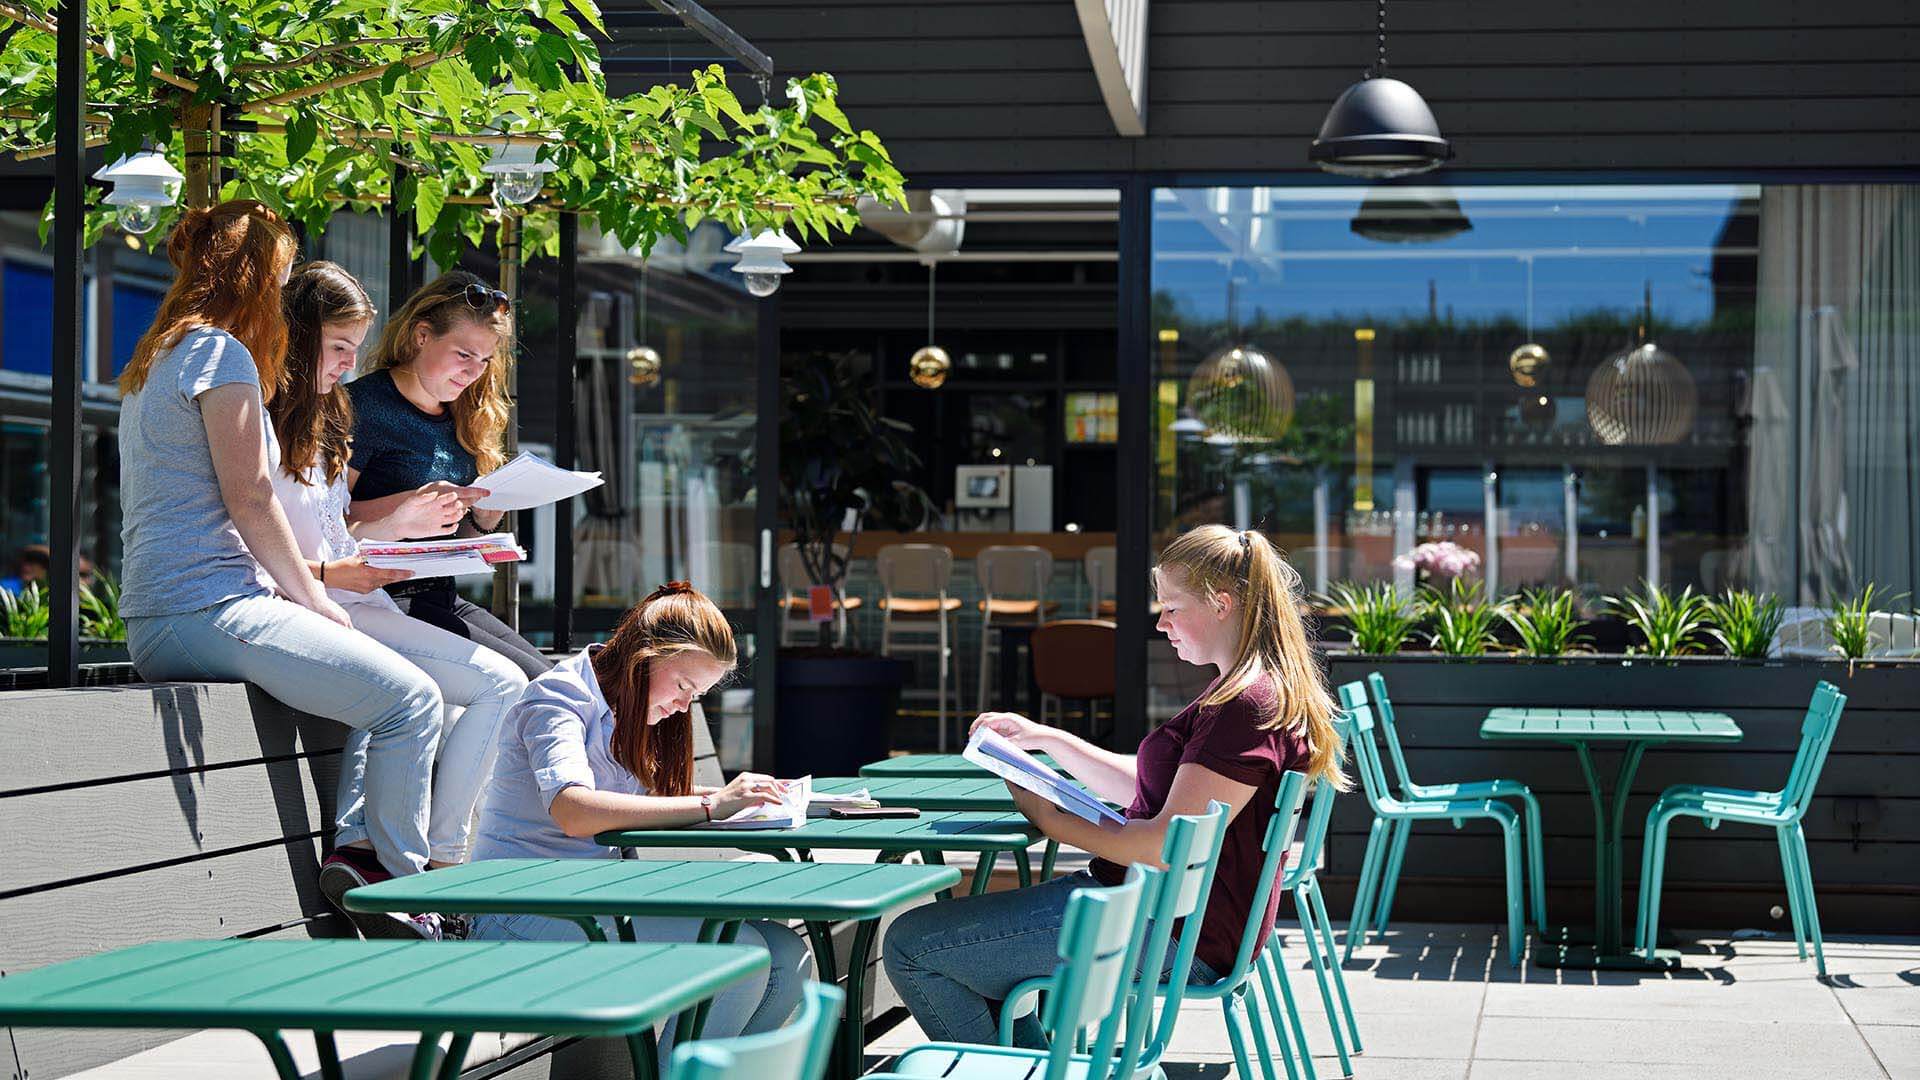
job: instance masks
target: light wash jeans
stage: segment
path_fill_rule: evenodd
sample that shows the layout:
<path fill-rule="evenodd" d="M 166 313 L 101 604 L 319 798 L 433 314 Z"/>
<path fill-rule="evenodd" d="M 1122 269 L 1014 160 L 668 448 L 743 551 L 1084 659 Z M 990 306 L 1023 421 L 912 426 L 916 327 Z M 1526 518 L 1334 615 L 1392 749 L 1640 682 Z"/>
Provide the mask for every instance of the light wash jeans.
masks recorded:
<path fill-rule="evenodd" d="M 791 929 L 773 922 L 756 920 L 743 923 L 735 943 L 766 948 L 772 961 L 768 970 L 734 983 L 714 997 L 703 1032 L 702 1038 L 722 1038 L 770 1031 L 783 1025 L 799 1007 L 803 986 L 812 971 L 811 953 L 801 938 Z M 574 922 L 535 915 L 479 915 L 473 920 L 468 940 L 585 941 L 585 931 Z M 640 942 L 695 942 L 701 920 L 682 918 L 637 918 L 632 920 L 636 938 Z M 660 1034 L 661 1076 L 666 1076 L 674 1028 L 671 1017 Z M 619 941 L 611 919 L 602 919 L 603 930 L 609 942 Z"/>
<path fill-rule="evenodd" d="M 366 834 L 382 864 L 393 874 L 413 874 L 425 868 L 433 759 L 442 724 L 443 698 L 435 685 L 421 670 L 365 634 L 341 626 L 290 601 L 265 595 L 235 599 L 184 614 L 127 618 L 127 635 L 131 659 L 143 679 L 154 681 L 242 681 L 251 683 L 290 707 L 340 722 L 365 733 Z M 358 784 L 362 771 L 341 767 L 338 807 L 361 802 Z"/>
<path fill-rule="evenodd" d="M 427 836 L 430 859 L 447 864 L 467 861 L 476 802 L 493 769 L 499 724 L 507 708 L 516 701 L 529 681 L 516 663 L 487 647 L 384 606 L 354 602 L 344 606 L 357 629 L 385 645 L 426 674 L 440 690 L 449 712 L 438 747 Z M 344 794 L 338 808 L 336 846 L 365 838 L 363 785 L 355 782 L 351 801 Z M 342 775 L 364 776 L 368 735 L 358 731 L 348 740 L 342 762 Z"/>
<path fill-rule="evenodd" d="M 997 1043 L 997 1005 L 1024 979 L 1050 975 L 1059 963 L 1059 939 L 1067 900 L 1075 889 L 1102 887 L 1090 873 L 1082 871 L 1023 889 L 956 898 L 909 909 L 895 921 L 885 937 L 883 953 L 889 979 L 930 1041 L 988 1044 Z M 1047 1044 L 1036 1016 L 1030 1013 L 1014 1023 L 1014 1045 L 1041 1049 Z M 1219 976 L 1196 957 L 1187 981 L 1192 985 L 1216 982 Z M 1173 938 L 1159 976 L 1166 979 L 1179 941 Z"/>

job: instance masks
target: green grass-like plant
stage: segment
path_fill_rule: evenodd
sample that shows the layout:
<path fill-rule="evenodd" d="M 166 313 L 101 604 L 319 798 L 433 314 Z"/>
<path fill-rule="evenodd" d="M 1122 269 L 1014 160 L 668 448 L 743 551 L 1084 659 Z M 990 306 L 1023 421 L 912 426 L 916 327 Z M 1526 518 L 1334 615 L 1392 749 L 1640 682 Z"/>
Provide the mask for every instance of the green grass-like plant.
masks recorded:
<path fill-rule="evenodd" d="M 1644 645 L 1629 648 L 1629 653 L 1652 656 L 1680 656 L 1700 652 L 1701 636 L 1707 628 L 1706 597 L 1696 594 L 1689 585 L 1677 594 L 1643 580 L 1641 593 L 1605 598 L 1606 604 L 1645 639 Z"/>
<path fill-rule="evenodd" d="M 1343 612 L 1349 628 L 1352 648 L 1360 653 L 1380 655 L 1398 652 L 1413 635 L 1422 617 L 1417 607 L 1399 594 L 1392 582 L 1373 583 L 1343 582 L 1331 586 L 1327 598 L 1329 605 Z"/>
<path fill-rule="evenodd" d="M 1894 599 L 1869 582 L 1855 598 L 1845 601 L 1835 601 L 1825 623 L 1828 634 L 1832 641 L 1831 649 L 1839 657 L 1851 660 L 1865 658 L 1872 648 L 1871 633 L 1873 617 L 1877 613 L 1876 600 L 1884 601 Z"/>
<path fill-rule="evenodd" d="M 1784 606 L 1779 596 L 1744 590 L 1728 590 L 1716 598 L 1708 598 L 1705 602 L 1706 615 L 1710 625 L 1706 632 L 1718 642 L 1729 656 L 1746 659 L 1765 659 L 1784 617 Z"/>
<path fill-rule="evenodd" d="M 121 590 L 117 581 L 104 574 L 97 574 L 93 586 L 82 586 L 79 597 L 81 629 L 83 637 L 104 641 L 121 642 L 126 640 L 126 625 L 119 612 Z"/>
<path fill-rule="evenodd" d="M 1509 604 L 1508 599 L 1488 599 L 1483 581 L 1457 575 L 1449 581 L 1444 591 L 1429 587 L 1422 594 L 1423 605 L 1433 628 L 1429 636 L 1431 645 L 1445 656 L 1480 656 L 1497 645 L 1496 628 L 1505 619 Z"/>
<path fill-rule="evenodd" d="M 19 639 L 44 639 L 48 635 L 51 607 L 50 598 L 45 588 L 38 581 L 25 584 L 18 593 L 0 589 L 0 628 L 4 628 L 4 636 Z"/>
<path fill-rule="evenodd" d="M 1502 615 L 1518 636 L 1524 653 L 1538 657 L 1561 656 L 1591 642 L 1591 637 L 1578 631 L 1587 624 L 1579 615 L 1578 599 L 1571 590 L 1547 587 L 1523 590 L 1517 601 L 1509 605 Z"/>

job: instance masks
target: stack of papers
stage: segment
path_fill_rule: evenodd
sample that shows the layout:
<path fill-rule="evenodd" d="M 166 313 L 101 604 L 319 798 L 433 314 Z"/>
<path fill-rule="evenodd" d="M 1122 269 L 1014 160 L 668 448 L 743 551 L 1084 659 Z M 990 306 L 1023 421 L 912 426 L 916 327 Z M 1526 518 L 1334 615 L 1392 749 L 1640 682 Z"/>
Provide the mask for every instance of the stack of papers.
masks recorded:
<path fill-rule="evenodd" d="M 566 470 L 530 452 L 522 452 L 497 470 L 475 480 L 472 486 L 486 489 L 490 494 L 473 505 L 479 509 L 494 511 L 523 510 L 545 505 L 574 496 L 603 484 L 604 480 L 600 472 L 583 472 Z"/>
<path fill-rule="evenodd" d="M 495 565 L 525 560 L 526 552 L 518 546 L 511 533 L 497 533 L 479 537 L 417 542 L 379 542 L 360 545 L 359 553 L 375 568 L 412 571 L 416 578 L 491 574 Z"/>
<path fill-rule="evenodd" d="M 1125 818 L 1096 797 L 1041 763 L 1034 756 L 988 728 L 982 727 L 976 730 L 962 754 L 964 759 L 1013 784 L 1043 797 L 1062 809 L 1097 824 L 1103 821 L 1124 824 Z"/>

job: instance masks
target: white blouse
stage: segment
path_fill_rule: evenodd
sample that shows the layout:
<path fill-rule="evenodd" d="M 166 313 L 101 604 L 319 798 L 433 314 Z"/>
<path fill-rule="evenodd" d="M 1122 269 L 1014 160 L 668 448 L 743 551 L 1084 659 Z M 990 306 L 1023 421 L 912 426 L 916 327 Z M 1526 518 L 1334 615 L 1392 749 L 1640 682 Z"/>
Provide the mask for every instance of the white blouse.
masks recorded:
<path fill-rule="evenodd" d="M 357 541 L 349 533 L 345 518 L 350 501 L 345 468 L 331 484 L 325 482 L 322 464 L 316 463 L 307 475 L 308 483 L 302 484 L 282 470 L 275 461 L 272 471 L 274 492 L 286 515 L 303 558 L 318 561 L 332 561 L 354 557 L 358 551 Z M 338 604 L 369 604 L 397 611 L 398 607 L 384 589 L 360 593 L 329 587 L 326 593 Z"/>

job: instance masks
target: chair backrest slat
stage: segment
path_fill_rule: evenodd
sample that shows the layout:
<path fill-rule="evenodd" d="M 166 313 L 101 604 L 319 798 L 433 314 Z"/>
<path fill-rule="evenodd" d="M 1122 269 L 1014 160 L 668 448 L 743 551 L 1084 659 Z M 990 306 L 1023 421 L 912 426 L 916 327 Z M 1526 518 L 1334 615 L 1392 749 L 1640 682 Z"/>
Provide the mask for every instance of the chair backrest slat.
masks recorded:
<path fill-rule="evenodd" d="M 1398 733 L 1394 709 L 1389 698 L 1383 676 L 1378 671 L 1367 674 L 1366 683 L 1370 691 L 1376 720 L 1382 739 L 1388 750 L 1390 758 L 1402 795 L 1411 798 L 1413 782 L 1406 762 L 1403 745 Z"/>
<path fill-rule="evenodd" d="M 1304 828 L 1301 835 L 1301 858 L 1298 865 L 1289 869 L 1285 886 L 1291 888 L 1303 881 L 1305 876 L 1325 866 L 1325 848 L 1337 791 L 1333 785 L 1322 780 L 1314 785 L 1312 806 L 1305 816 Z M 1350 741 L 1350 719 L 1344 711 L 1335 721 L 1335 730 L 1340 741 L 1335 760 L 1344 760 L 1346 748 Z"/>
<path fill-rule="evenodd" d="M 802 1010 L 793 1022 L 775 1031 L 726 1039 L 706 1040 L 680 1045 L 673 1050 L 669 1080 L 822 1080 L 844 1003 L 844 992 L 835 986 L 811 982 L 806 985 Z"/>
<path fill-rule="evenodd" d="M 1802 729 L 1802 739 L 1781 798 L 1786 807 L 1792 809 L 1796 819 L 1803 816 L 1809 806 L 1827 755 L 1837 734 L 1838 723 L 1847 698 L 1832 684 L 1822 680 L 1816 686 Z"/>
<path fill-rule="evenodd" d="M 915 543 L 886 545 L 876 553 L 876 574 L 887 597 L 929 598 L 944 597 L 951 581 L 953 558 L 951 550 L 941 545 Z"/>
<path fill-rule="evenodd" d="M 1214 800 L 1205 815 L 1178 815 L 1171 820 L 1163 845 L 1162 860 L 1168 866 L 1151 910 L 1152 928 L 1143 950 L 1128 1025 L 1128 1036 L 1113 1076 L 1125 1080 L 1154 1072 L 1166 1052 L 1184 995 L 1199 935 L 1197 922 L 1175 942 L 1172 936 L 1175 922 L 1196 914 L 1210 894 L 1227 825 L 1228 806 Z M 1159 996 L 1162 968 L 1166 969 L 1167 994 Z M 1156 1003 L 1160 1011 L 1158 1025 L 1153 1025 Z M 1165 960 L 1170 947 L 1174 956 L 1170 967 Z M 1150 1027 L 1154 1033 L 1150 1043 L 1145 1038 Z"/>
<path fill-rule="evenodd" d="M 1307 783 L 1306 775 L 1297 771 L 1287 771 L 1283 775 L 1276 794 L 1274 810 L 1263 838 L 1263 858 L 1261 872 L 1232 970 L 1220 974 L 1229 981 L 1238 982 L 1251 966 L 1255 952 L 1261 945 L 1260 934 L 1264 913 L 1283 868 L 1283 861 L 1298 831 Z"/>
<path fill-rule="evenodd" d="M 1043 548 L 1030 545 L 996 545 L 983 548 L 975 557 L 975 570 L 982 590 L 989 599 L 1045 601 L 1053 570 L 1053 556 Z"/>
<path fill-rule="evenodd" d="M 1374 740 L 1374 723 L 1371 708 L 1363 702 L 1349 707 L 1349 742 L 1353 751 L 1362 786 L 1370 806 L 1377 812 L 1388 809 L 1394 802 Z"/>

